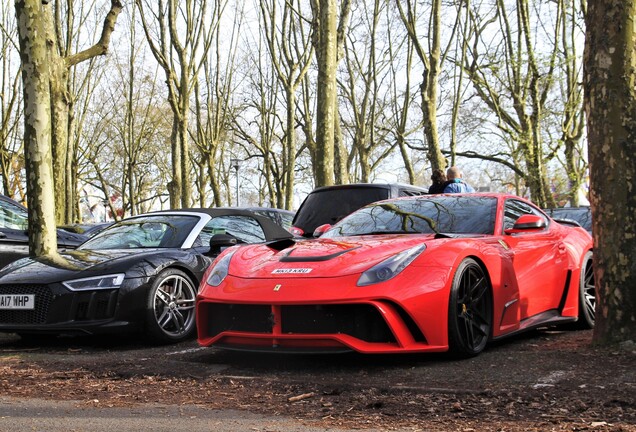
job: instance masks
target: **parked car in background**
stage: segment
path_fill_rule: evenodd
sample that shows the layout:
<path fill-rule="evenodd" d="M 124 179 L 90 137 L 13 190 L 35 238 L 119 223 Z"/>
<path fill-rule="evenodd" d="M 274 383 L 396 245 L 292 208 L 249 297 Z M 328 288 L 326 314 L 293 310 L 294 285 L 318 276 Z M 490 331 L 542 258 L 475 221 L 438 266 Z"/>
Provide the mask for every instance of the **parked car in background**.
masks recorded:
<path fill-rule="evenodd" d="M 272 221 L 248 211 L 237 209 L 189 209 L 185 210 L 153 212 L 124 219 L 104 229 L 75 250 L 64 252 L 55 258 L 45 257 L 27 258 L 14 262 L 0 271 L 0 332 L 11 332 L 23 335 L 42 334 L 87 334 L 129 332 L 143 333 L 149 339 L 161 343 L 178 342 L 192 335 L 195 328 L 195 299 L 202 274 L 222 248 L 238 243 L 253 243 L 292 238 L 290 233 Z"/>
<path fill-rule="evenodd" d="M 395 183 L 388 183 L 384 184 L 378 183 L 358 183 L 354 184 L 320 187 L 310 192 L 300 206 L 292 222 L 291 232 L 297 236 L 312 237 L 316 228 L 324 224 L 334 224 L 347 215 L 370 203 L 391 198 L 422 195 L 427 193 L 427 189 L 415 186 Z"/>
<path fill-rule="evenodd" d="M 248 207 L 245 209 L 255 213 L 269 218 L 287 230 L 291 229 L 293 219 L 295 215 L 295 212 L 288 210 L 274 208 L 264 207 Z"/>
<path fill-rule="evenodd" d="M 570 223 L 574 222 L 592 234 L 592 217 L 591 208 L 588 206 L 582 206 L 580 207 L 565 207 L 549 209 L 543 209 L 547 214 L 558 222 L 565 223 Z"/>
<path fill-rule="evenodd" d="M 65 225 L 59 226 L 59 228 L 73 233 L 80 234 L 91 237 L 107 227 L 113 224 L 115 222 L 100 222 L 98 223 L 81 223 Z"/>
<path fill-rule="evenodd" d="M 26 207 L 10 198 L 0 194 L 0 268 L 18 259 L 29 256 L 28 235 L 28 211 Z M 57 236 L 58 248 L 63 249 L 73 249 L 89 238 L 87 236 L 58 229 Z"/>
<path fill-rule="evenodd" d="M 251 351 L 290 352 L 313 352 L 408 353 L 449 351 L 461 357 L 478 355 L 489 342 L 535 328 L 575 322 L 586 329 L 594 326 L 596 295 L 593 272 L 592 238 L 583 228 L 556 223 L 530 202 L 512 195 L 475 193 L 410 197 L 383 201 L 366 206 L 343 219 L 317 239 L 289 240 L 268 245 L 251 245 L 224 251 L 205 274 L 197 300 L 197 324 L 199 345 Z"/>

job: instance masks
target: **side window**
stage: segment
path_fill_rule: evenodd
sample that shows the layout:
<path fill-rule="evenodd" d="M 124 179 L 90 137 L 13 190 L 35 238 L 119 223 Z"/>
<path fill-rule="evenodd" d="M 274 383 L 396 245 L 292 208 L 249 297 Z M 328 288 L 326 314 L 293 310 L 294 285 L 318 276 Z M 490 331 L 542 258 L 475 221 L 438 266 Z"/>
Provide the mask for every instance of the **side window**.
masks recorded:
<path fill-rule="evenodd" d="M 19 230 L 24 230 L 28 229 L 28 215 L 26 211 L 21 208 L 14 205 L 9 202 L 1 201 L 0 199 L 0 228 L 14 229 Z"/>
<path fill-rule="evenodd" d="M 266 238 L 263 230 L 259 223 L 253 218 L 248 216 L 232 215 L 214 217 L 210 220 L 203 229 L 195 242 L 195 246 L 208 245 L 211 237 L 216 234 L 228 234 L 237 238 L 240 242 L 251 243 L 264 242 Z"/>
<path fill-rule="evenodd" d="M 540 211 L 529 205 L 524 202 L 516 200 L 507 200 L 505 204 L 504 215 L 504 230 L 507 229 L 512 228 L 517 219 L 521 216 L 525 214 L 531 214 L 535 215 L 540 216 L 545 219 L 545 217 Z"/>
<path fill-rule="evenodd" d="M 423 195 L 423 192 L 422 192 L 418 190 L 400 189 L 399 191 L 399 195 L 400 197 L 409 196 L 416 196 Z"/>

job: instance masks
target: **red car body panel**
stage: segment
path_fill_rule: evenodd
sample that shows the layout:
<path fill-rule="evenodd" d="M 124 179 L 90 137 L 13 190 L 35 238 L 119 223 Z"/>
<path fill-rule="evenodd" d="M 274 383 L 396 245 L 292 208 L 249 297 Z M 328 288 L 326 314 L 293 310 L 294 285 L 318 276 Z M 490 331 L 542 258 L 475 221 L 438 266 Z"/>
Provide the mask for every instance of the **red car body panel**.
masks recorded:
<path fill-rule="evenodd" d="M 477 194 L 498 199 L 493 234 L 437 238 L 431 234 L 388 234 L 303 240 L 282 249 L 265 245 L 252 245 L 234 248 L 219 256 L 202 280 L 197 303 L 197 325 L 200 345 L 250 350 L 332 351 L 351 350 L 366 353 L 388 353 L 441 352 L 449 349 L 449 298 L 455 270 L 469 256 L 484 268 L 492 291 L 492 340 L 552 320 L 575 320 L 578 315 L 580 270 L 585 252 L 592 249 L 592 239 L 585 230 L 561 225 L 550 220 L 547 228 L 510 235 L 504 233 L 504 203 L 509 199 L 522 200 L 511 195 Z M 365 286 L 357 286 L 361 274 L 375 265 L 405 250 L 425 243 L 426 249 L 396 276 L 386 281 Z M 233 251 L 226 278 L 216 287 L 207 284 L 208 274 L 221 259 Z M 364 325 L 355 326 L 350 321 L 363 320 Z"/>

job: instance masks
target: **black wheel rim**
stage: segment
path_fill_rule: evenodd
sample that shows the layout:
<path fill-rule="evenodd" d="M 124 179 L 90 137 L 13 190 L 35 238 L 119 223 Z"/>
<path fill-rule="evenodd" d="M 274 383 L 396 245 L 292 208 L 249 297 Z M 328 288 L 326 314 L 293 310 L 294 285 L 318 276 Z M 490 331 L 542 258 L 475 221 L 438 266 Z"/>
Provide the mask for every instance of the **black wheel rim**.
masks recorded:
<path fill-rule="evenodd" d="M 460 278 L 457 294 L 456 311 L 458 326 L 458 331 L 463 343 L 470 351 L 477 352 L 481 350 L 487 342 L 490 332 L 490 293 L 488 283 L 481 269 L 478 265 L 473 264 L 466 267 Z"/>
<path fill-rule="evenodd" d="M 165 278 L 157 288 L 154 300 L 154 308 L 155 318 L 158 325 L 165 334 L 174 338 L 182 336 L 188 333 L 194 324 L 196 292 L 193 286 L 189 280 L 179 275 L 172 275 Z"/>
<path fill-rule="evenodd" d="M 583 298 L 583 306 L 588 317 L 592 325 L 595 320 L 596 294 L 592 258 L 588 258 L 585 264 L 582 290 Z"/>

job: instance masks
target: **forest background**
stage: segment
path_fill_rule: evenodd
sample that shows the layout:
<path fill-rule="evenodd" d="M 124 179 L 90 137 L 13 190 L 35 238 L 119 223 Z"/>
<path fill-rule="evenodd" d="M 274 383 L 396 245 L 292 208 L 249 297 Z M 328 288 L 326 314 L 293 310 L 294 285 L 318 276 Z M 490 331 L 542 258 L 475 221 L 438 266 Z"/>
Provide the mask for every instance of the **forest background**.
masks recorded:
<path fill-rule="evenodd" d="M 53 143 L 57 223 L 102 220 L 105 216 L 120 217 L 159 208 L 198 206 L 254 205 L 293 209 L 312 187 L 332 183 L 394 181 L 429 186 L 431 168 L 460 164 L 469 182 L 482 190 L 506 191 L 531 198 L 540 206 L 575 205 L 586 201 L 588 174 L 582 80 L 585 2 L 569 0 L 374 1 L 348 0 L 337 2 L 337 97 L 331 182 L 321 178 L 318 167 L 324 159 L 316 145 L 323 128 L 317 129 L 317 88 L 320 47 L 318 2 L 297 0 L 189 0 L 185 1 L 139 0 L 123 3 L 106 54 L 79 61 L 72 56 L 95 45 L 103 34 L 103 21 L 116 2 L 100 0 L 54 1 L 53 26 L 58 53 L 65 60 L 65 79 L 59 88 L 66 138 L 64 145 Z M 1 80 L 0 162 L 2 193 L 25 203 L 24 127 L 19 48 L 15 10 L 11 2 L 2 2 L 0 30 Z"/>

